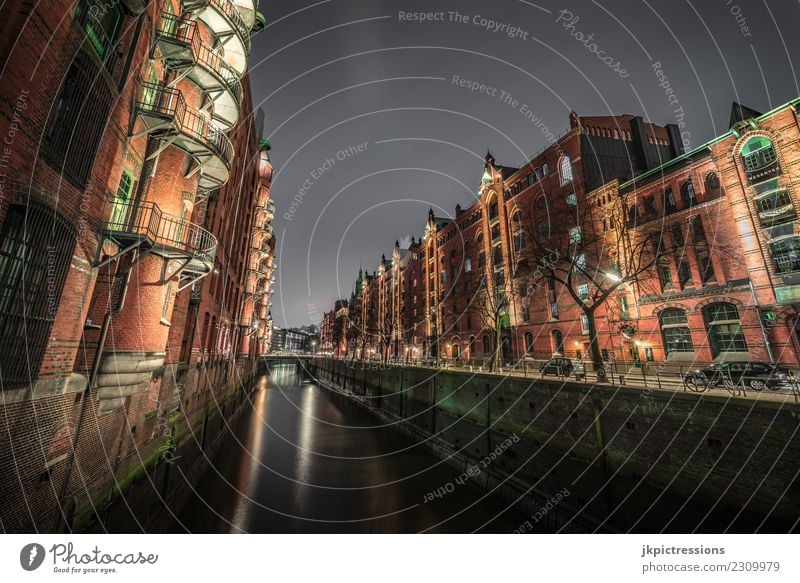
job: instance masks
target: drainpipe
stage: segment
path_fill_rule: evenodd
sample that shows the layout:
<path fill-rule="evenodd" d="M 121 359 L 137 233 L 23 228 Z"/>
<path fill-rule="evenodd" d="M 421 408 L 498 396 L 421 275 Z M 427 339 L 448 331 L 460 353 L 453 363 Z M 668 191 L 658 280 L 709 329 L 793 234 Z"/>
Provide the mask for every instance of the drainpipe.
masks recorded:
<path fill-rule="evenodd" d="M 749 278 L 749 287 L 756 312 L 757 317 L 763 337 L 768 356 L 771 363 L 774 363 L 775 361 L 771 346 L 769 342 L 768 334 L 762 318 L 752 279 Z"/>
<path fill-rule="evenodd" d="M 104 349 L 111 323 L 114 317 L 120 313 L 124 305 L 130 281 L 133 266 L 139 256 L 138 252 L 126 269 L 123 286 L 117 306 L 108 310 L 101 327 L 99 340 L 92 366 L 83 394 L 81 408 L 76 426 L 71 439 L 71 443 L 66 470 L 58 500 L 61 511 L 61 518 L 56 525 L 57 531 L 63 519 L 64 526 L 68 528 L 64 511 L 64 499 L 67 494 L 70 478 L 74 464 L 76 447 L 85 415 L 87 404 L 91 396 L 91 389 L 95 382 L 99 371 L 100 363 L 104 353 Z"/>

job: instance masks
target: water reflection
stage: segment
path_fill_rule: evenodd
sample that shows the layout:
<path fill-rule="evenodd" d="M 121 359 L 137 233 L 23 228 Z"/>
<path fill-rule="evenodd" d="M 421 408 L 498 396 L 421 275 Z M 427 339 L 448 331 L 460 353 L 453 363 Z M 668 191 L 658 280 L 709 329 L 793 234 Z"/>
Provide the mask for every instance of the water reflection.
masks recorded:
<path fill-rule="evenodd" d="M 264 386 L 255 393 L 249 410 L 231 427 L 232 433 L 213 467 L 199 483 L 196 496 L 179 516 L 185 530 L 196 532 L 417 532 L 422 531 L 469 532 L 477 529 L 509 533 L 525 520 L 517 511 L 504 511 L 505 503 L 488 497 L 467 508 L 483 495 L 469 486 L 458 486 L 443 498 L 425 503 L 425 495 L 454 480 L 460 474 L 390 428 L 376 428 L 377 420 L 354 404 L 302 378 L 294 365 L 275 366 Z"/>

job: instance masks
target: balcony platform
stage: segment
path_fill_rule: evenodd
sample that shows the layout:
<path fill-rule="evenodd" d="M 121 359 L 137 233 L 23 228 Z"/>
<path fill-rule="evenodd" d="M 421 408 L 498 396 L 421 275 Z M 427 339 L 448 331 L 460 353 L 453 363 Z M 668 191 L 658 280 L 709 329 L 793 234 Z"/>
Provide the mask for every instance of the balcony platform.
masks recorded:
<path fill-rule="evenodd" d="M 199 173 L 200 177 L 198 185 L 201 189 L 212 190 L 225 184 L 228 180 L 234 153 L 232 144 L 222 130 L 214 125 L 207 115 L 187 105 L 180 91 L 159 83 L 141 82 L 140 92 L 129 132 L 132 135 L 149 134 L 162 139 L 162 147 L 153 154 L 156 155 L 171 144 L 190 154 L 196 163 L 194 168 L 187 173 L 187 177 Z M 133 132 L 136 119 L 141 122 L 143 129 L 137 133 Z"/>

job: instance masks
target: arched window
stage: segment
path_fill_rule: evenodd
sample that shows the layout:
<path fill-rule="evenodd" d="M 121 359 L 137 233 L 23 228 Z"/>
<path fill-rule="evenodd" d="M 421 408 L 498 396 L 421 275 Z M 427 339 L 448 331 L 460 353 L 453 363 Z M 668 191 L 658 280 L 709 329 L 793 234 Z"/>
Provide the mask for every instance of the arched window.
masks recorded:
<path fill-rule="evenodd" d="M 629 208 L 628 215 L 629 222 L 634 225 L 638 222 L 638 206 L 634 204 Z"/>
<path fill-rule="evenodd" d="M 531 333 L 527 331 L 524 335 L 525 347 L 525 351 L 528 352 L 532 352 L 533 348 L 533 337 Z"/>
<path fill-rule="evenodd" d="M 712 355 L 716 357 L 725 352 L 747 352 L 747 345 L 741 327 L 737 308 L 734 304 L 727 302 L 717 302 L 707 306 L 702 310 L 708 334 Z"/>
<path fill-rule="evenodd" d="M 547 176 L 549 172 L 549 168 L 547 163 L 544 163 L 541 169 L 542 175 L 543 176 Z"/>
<path fill-rule="evenodd" d="M 0 368 L 5 389 L 30 384 L 31 378 L 36 378 L 49 338 L 75 246 L 75 230 L 66 220 L 47 207 L 32 204 L 28 206 L 12 205 L 7 211 L 0 235 Z"/>
<path fill-rule="evenodd" d="M 565 155 L 561 158 L 560 165 L 560 177 L 562 186 L 572 182 L 573 180 L 573 174 L 570 157 Z"/>
<path fill-rule="evenodd" d="M 553 352 L 563 354 L 563 337 L 561 331 L 557 329 L 552 331 L 551 335 L 552 341 Z"/>
<path fill-rule="evenodd" d="M 521 210 L 516 210 L 513 215 L 512 217 L 514 222 L 518 224 L 522 222 L 523 218 L 523 214 Z"/>
<path fill-rule="evenodd" d="M 706 177 L 705 181 L 706 189 L 706 193 L 708 198 L 714 198 L 719 197 L 722 193 L 721 185 L 718 176 L 715 172 L 710 172 Z"/>
<path fill-rule="evenodd" d="M 688 319 L 685 310 L 677 308 L 667 308 L 661 312 L 659 319 L 661 327 L 665 350 L 667 354 L 683 352 L 694 352 L 694 349 L 688 324 Z"/>
<path fill-rule="evenodd" d="M 741 152 L 742 159 L 748 179 L 752 183 L 758 182 L 774 176 L 778 174 L 777 159 L 775 151 L 772 142 L 767 138 L 763 136 L 757 136 L 749 139 L 745 144 Z"/>
<path fill-rule="evenodd" d="M 490 353 L 490 341 L 488 335 L 484 335 L 482 338 L 482 345 L 483 353 L 486 354 Z"/>
<path fill-rule="evenodd" d="M 687 180 L 681 185 L 680 189 L 684 205 L 688 206 L 692 206 L 696 201 L 696 196 L 693 184 L 691 180 Z"/>

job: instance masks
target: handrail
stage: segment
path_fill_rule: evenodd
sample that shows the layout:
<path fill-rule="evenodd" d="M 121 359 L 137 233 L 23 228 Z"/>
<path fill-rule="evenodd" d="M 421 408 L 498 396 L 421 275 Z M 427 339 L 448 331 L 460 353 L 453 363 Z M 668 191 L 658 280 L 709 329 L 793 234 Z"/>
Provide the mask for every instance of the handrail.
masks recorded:
<path fill-rule="evenodd" d="M 184 2 L 185 8 L 192 8 L 196 6 L 212 6 L 225 16 L 236 31 L 240 37 L 248 53 L 249 51 L 249 31 L 238 9 L 231 0 L 197 0 L 193 2 Z"/>
<path fill-rule="evenodd" d="M 224 133 L 213 125 L 208 119 L 197 110 L 187 105 L 181 92 L 175 88 L 168 87 L 160 83 L 140 81 L 141 92 L 137 102 L 137 108 L 146 111 L 151 111 L 163 116 L 173 117 L 180 132 L 206 144 L 230 168 L 233 157 L 233 147 L 230 141 Z"/>
<path fill-rule="evenodd" d="M 239 76 L 217 51 L 210 48 L 204 43 L 198 33 L 196 21 L 188 20 L 167 12 L 162 12 L 157 31 L 157 35 L 184 43 L 190 46 L 196 62 L 200 63 L 213 72 L 222 80 L 231 91 L 238 102 L 242 103 L 243 93 Z"/>
<path fill-rule="evenodd" d="M 106 223 L 106 230 L 111 231 L 133 233 L 144 236 L 154 244 L 173 248 L 212 263 L 214 259 L 218 240 L 211 232 L 196 224 L 176 216 L 164 213 L 156 203 L 146 201 L 137 205 L 131 201 L 124 201 L 107 192 L 107 197 L 113 204 L 112 216 Z"/>

